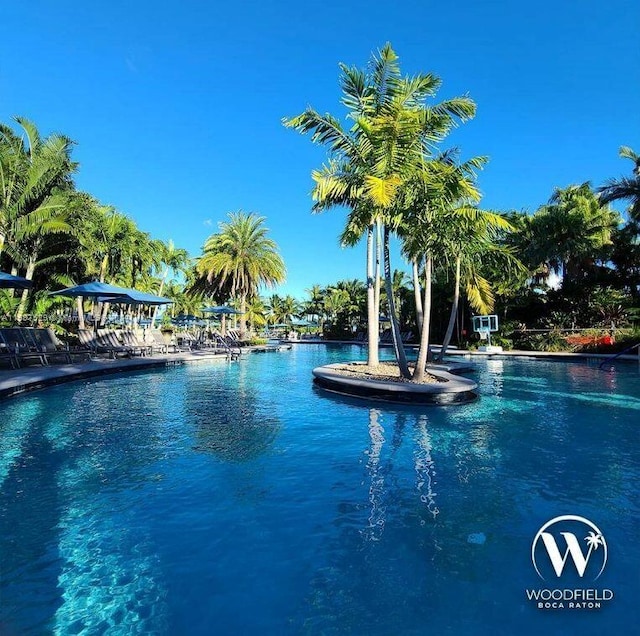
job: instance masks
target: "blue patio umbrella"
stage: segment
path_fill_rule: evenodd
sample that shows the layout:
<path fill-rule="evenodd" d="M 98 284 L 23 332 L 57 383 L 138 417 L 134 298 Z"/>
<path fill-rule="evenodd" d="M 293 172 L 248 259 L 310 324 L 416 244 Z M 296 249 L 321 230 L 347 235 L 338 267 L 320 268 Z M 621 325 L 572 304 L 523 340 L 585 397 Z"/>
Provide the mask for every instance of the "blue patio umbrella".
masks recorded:
<path fill-rule="evenodd" d="M 142 292 L 131 288 L 126 295 L 109 296 L 109 295 L 96 297 L 99 302 L 107 302 L 115 304 L 148 305 L 158 305 L 175 303 L 174 301 L 168 298 L 157 296 L 146 292 Z"/>
<path fill-rule="evenodd" d="M 81 297 L 92 298 L 94 301 L 125 304 L 146 304 L 153 305 L 164 304 L 174 302 L 168 299 L 141 292 L 132 288 L 125 288 L 97 281 L 83 284 L 50 293 L 53 296 L 62 296 L 72 298 Z"/>
<path fill-rule="evenodd" d="M 22 277 L 16 276 L 0 271 L 0 288 L 28 289 L 33 285 L 32 281 Z"/>
<path fill-rule="evenodd" d="M 72 298 L 79 297 L 87 297 L 96 299 L 100 297 L 119 297 L 126 296 L 131 292 L 137 291 L 112 285 L 96 281 L 83 284 L 50 293 L 50 295 L 56 296 L 58 295 Z"/>
<path fill-rule="evenodd" d="M 232 307 L 226 306 L 216 306 L 214 307 L 209 307 L 202 310 L 205 313 L 209 313 L 222 316 L 221 330 L 223 337 L 226 333 L 226 326 L 225 319 L 227 315 L 240 315 L 244 313 Z"/>
<path fill-rule="evenodd" d="M 232 307 L 226 306 L 217 306 L 215 307 L 209 307 L 202 310 L 205 313 L 217 314 L 222 315 L 241 315 L 243 312 L 236 309 Z"/>

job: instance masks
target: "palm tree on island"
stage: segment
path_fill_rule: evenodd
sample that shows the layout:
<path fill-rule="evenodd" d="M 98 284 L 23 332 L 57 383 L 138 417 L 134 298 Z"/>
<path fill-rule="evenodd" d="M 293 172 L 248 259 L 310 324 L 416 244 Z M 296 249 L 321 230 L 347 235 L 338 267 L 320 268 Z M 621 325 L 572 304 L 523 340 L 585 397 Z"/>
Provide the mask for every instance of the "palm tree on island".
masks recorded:
<path fill-rule="evenodd" d="M 310 108 L 297 117 L 284 119 L 284 124 L 303 133 L 312 132 L 312 141 L 327 145 L 330 153 L 329 163 L 313 173 L 313 212 L 319 212 L 337 206 L 346 206 L 351 210 L 342 240 L 344 244 L 353 244 L 366 232 L 367 250 L 368 365 L 379 365 L 377 344 L 378 338 L 379 294 L 375 288 L 382 249 L 385 277 L 395 353 L 403 376 L 410 376 L 401 340 L 393 296 L 389 246 L 390 235 L 398 229 L 403 212 L 398 205 L 398 194 L 409 181 L 425 157 L 431 156 L 434 145 L 443 139 L 457 121 L 465 121 L 475 115 L 475 103 L 466 96 L 450 99 L 435 105 L 426 104 L 427 99 L 434 96 L 442 81 L 432 73 L 403 78 L 400 72 L 398 57 L 389 43 L 371 60 L 370 70 L 364 71 L 341 64 L 342 103 L 349 109 L 348 119 L 353 121 L 351 128 L 345 131 L 337 118 L 330 115 L 321 115 Z"/>

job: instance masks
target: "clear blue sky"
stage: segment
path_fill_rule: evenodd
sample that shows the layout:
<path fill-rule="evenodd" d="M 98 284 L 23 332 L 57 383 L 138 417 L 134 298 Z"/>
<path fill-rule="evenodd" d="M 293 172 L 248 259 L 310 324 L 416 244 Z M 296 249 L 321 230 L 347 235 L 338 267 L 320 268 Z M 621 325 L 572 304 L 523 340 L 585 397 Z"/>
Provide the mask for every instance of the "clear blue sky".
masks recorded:
<path fill-rule="evenodd" d="M 342 251 L 336 242 L 345 216 L 339 211 L 313 217 L 310 213 L 310 172 L 325 160 L 325 151 L 280 124 L 282 116 L 299 114 L 307 105 L 341 116 L 338 62 L 364 67 L 372 51 L 390 41 L 399 55 L 404 73 L 435 72 L 444 80 L 439 99 L 467 93 L 479 104 L 477 118 L 452 134 L 448 145 L 460 146 L 463 156 L 489 154 L 491 161 L 479 179 L 485 208 L 533 210 L 548 199 L 554 187 L 591 180 L 595 185 L 629 171 L 630 165 L 616 156 L 621 144 L 640 149 L 640 4 L 635 0 L 541 0 L 534 2 L 464 0 L 454 3 L 400 0 L 395 3 L 357 0 L 346 3 L 332 0 L 315 3 L 280 1 L 236 2 L 137 0 L 100 2 L 31 0 L 3 4 L 0 46 L 0 120 L 7 123 L 13 114 L 33 119 L 43 133 L 62 132 L 78 142 L 73 156 L 81 163 L 77 186 L 134 218 L 140 227 L 157 238 L 172 239 L 194 255 L 227 212 L 241 209 L 263 214 L 288 266 L 288 282 L 278 291 L 303 297 L 305 287 L 363 276 L 364 247 Z"/>

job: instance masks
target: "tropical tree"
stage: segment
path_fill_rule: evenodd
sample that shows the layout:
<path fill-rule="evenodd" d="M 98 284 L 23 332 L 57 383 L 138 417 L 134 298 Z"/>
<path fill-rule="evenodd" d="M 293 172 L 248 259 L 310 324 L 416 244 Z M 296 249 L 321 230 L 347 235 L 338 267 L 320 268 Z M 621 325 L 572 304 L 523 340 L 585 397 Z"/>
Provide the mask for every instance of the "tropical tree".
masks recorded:
<path fill-rule="evenodd" d="M 309 289 L 305 290 L 309 295 L 309 299 L 304 302 L 302 306 L 301 313 L 317 320 L 321 332 L 324 319 L 325 316 L 324 303 L 326 292 L 321 286 L 316 284 Z"/>
<path fill-rule="evenodd" d="M 504 270 L 521 272 L 525 269 L 511 249 L 499 244 L 500 232 L 509 231 L 513 229 L 505 218 L 495 213 L 477 210 L 474 216 L 455 212 L 444 214 L 448 221 L 446 231 L 438 237 L 443 240 L 443 260 L 450 264 L 453 260 L 454 278 L 454 291 L 449 320 L 438 359 L 442 360 L 452 339 L 460 297 L 461 286 L 464 286 L 468 301 L 474 311 L 485 315 L 491 313 L 494 307 L 494 296 L 491 282 L 482 274 L 482 265 L 489 262 Z"/>
<path fill-rule="evenodd" d="M 256 327 L 264 327 L 267 323 L 267 313 L 268 309 L 263 299 L 257 296 L 248 300 L 246 308 L 246 318 L 250 332 L 255 332 Z"/>
<path fill-rule="evenodd" d="M 180 272 L 184 273 L 189 262 L 188 252 L 184 249 L 175 247 L 174 241 L 170 239 L 166 244 L 160 241 L 157 244 L 160 250 L 160 261 L 164 266 L 164 270 L 160 282 L 158 291 L 158 295 L 162 296 L 169 272 L 177 276 Z M 151 327 L 153 328 L 157 317 L 158 307 L 155 307 L 152 319 Z"/>
<path fill-rule="evenodd" d="M 247 299 L 256 296 L 261 286 L 270 287 L 285 280 L 285 267 L 275 242 L 266 236 L 268 231 L 264 224 L 265 219 L 251 213 L 238 212 L 229 214 L 229 221 L 219 224 L 220 232 L 209 237 L 204 244 L 203 253 L 196 262 L 196 272 L 215 288 L 228 287 L 230 296 L 239 300 L 241 314 L 240 329 L 243 335 L 247 332 L 245 315 Z"/>
<path fill-rule="evenodd" d="M 71 177 L 77 166 L 71 159 L 72 142 L 69 138 L 55 134 L 43 139 L 35 125 L 25 118 L 18 117 L 14 119 L 22 129 L 22 134 L 17 134 L 8 126 L 0 123 L 0 253 L 7 252 L 12 261 L 12 273 L 24 268 L 24 277 L 32 281 L 36 268 L 51 261 L 40 257 L 45 238 L 54 233 L 71 231 L 66 219 L 65 206 L 72 186 Z M 26 306 L 28 291 L 24 289 L 16 317 L 20 321 Z"/>
<path fill-rule="evenodd" d="M 563 284 L 577 282 L 601 254 L 604 247 L 610 245 L 612 233 L 620 222 L 619 216 L 599 200 L 587 182 L 554 191 L 548 205 L 544 206 L 537 212 L 536 219 L 543 252 L 546 252 L 547 260 L 551 268 L 563 277 Z"/>
<path fill-rule="evenodd" d="M 331 157 L 329 164 L 311 174 L 316 184 L 313 191 L 314 211 L 321 211 L 337 206 L 348 206 L 351 210 L 342 239 L 344 244 L 354 244 L 366 231 L 367 237 L 367 290 L 369 351 L 368 364 L 377 365 L 378 312 L 375 283 L 377 277 L 373 254 L 379 254 L 380 242 L 373 248 L 374 236 L 379 237 L 381 229 L 385 278 L 393 328 L 395 351 L 403 376 L 409 375 L 394 308 L 389 259 L 389 236 L 398 226 L 396 199 L 399 187 L 407 182 L 423 156 L 430 153 L 432 144 L 443 138 L 457 119 L 463 120 L 475 114 L 475 104 L 467 97 L 457 98 L 429 107 L 424 101 L 435 94 L 441 82 L 436 76 L 429 74 L 410 78 L 401 76 L 397 56 L 388 43 L 372 60 L 370 72 L 341 65 L 343 100 L 353 124 L 349 130 L 344 130 L 337 119 L 330 115 L 322 116 L 310 108 L 296 118 L 283 120 L 285 124 L 303 133 L 312 132 L 312 141 L 327 144 Z"/>
<path fill-rule="evenodd" d="M 0 123 L 0 254 L 5 250 L 13 251 L 20 240 L 27 239 L 37 234 L 41 236 L 49 232 L 66 231 L 67 227 L 61 217 L 66 203 L 66 192 L 72 187 L 71 177 L 78 165 L 71 160 L 72 141 L 63 135 L 53 134 L 43 140 L 34 123 L 25 118 L 16 116 L 15 120 L 22 130 L 22 134 L 17 134 L 7 125 Z M 9 255 L 16 258 L 15 252 Z M 16 260 L 23 260 L 18 256 Z"/>
<path fill-rule="evenodd" d="M 609 181 L 598 189 L 601 202 L 605 204 L 621 200 L 628 201 L 629 205 L 628 212 L 631 219 L 640 223 L 640 156 L 629 147 L 623 145 L 619 150 L 620 157 L 628 159 L 633 162 L 633 177 L 623 177 Z"/>

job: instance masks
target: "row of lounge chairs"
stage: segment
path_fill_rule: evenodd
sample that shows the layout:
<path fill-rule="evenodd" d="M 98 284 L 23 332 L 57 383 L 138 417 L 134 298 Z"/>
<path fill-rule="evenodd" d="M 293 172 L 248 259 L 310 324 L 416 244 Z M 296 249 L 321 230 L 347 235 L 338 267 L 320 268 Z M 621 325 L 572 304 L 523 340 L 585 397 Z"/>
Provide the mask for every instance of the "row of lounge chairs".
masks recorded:
<path fill-rule="evenodd" d="M 104 354 L 113 359 L 120 357 L 149 356 L 156 353 L 165 354 L 170 352 L 189 351 L 196 349 L 205 349 L 235 357 L 240 355 L 240 341 L 234 339 L 231 335 L 223 338 L 219 333 L 202 333 L 197 337 L 186 332 L 178 335 L 175 342 L 168 342 L 159 330 L 147 330 L 142 340 L 134 331 L 99 330 L 95 332 L 87 329 L 78 329 L 79 347 L 71 347 L 59 341 L 52 328 L 40 328 L 13 327 L 0 329 L 0 362 L 7 362 L 14 370 L 28 363 L 43 365 L 59 362 L 68 363 L 90 359 Z"/>
<path fill-rule="evenodd" d="M 61 361 L 69 363 L 75 360 L 90 359 L 90 350 L 83 348 L 77 348 L 73 349 L 60 342 L 51 328 L 42 329 L 36 328 L 22 328 L 14 327 L 0 329 L 0 361 L 8 362 L 12 368 L 19 368 L 24 363 L 35 362 L 42 365 L 47 365 L 53 362 Z"/>

